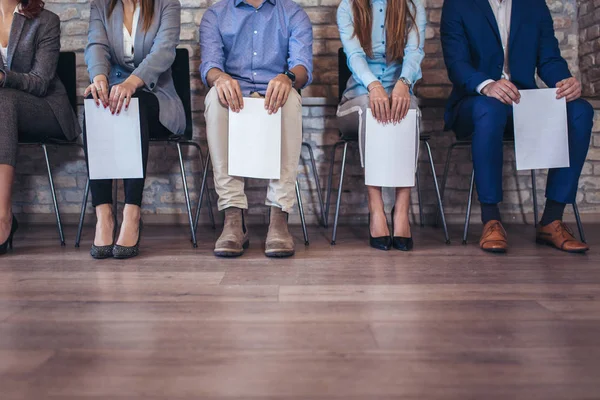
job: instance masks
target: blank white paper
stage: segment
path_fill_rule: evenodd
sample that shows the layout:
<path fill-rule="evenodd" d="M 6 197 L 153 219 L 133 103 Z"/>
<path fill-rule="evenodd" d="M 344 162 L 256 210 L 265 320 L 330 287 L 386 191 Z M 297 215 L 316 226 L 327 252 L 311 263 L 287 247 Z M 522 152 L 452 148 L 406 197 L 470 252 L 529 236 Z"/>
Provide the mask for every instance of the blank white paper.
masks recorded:
<path fill-rule="evenodd" d="M 228 175 L 233 176 L 263 179 L 279 179 L 281 167 L 281 110 L 274 114 L 269 115 L 264 106 L 264 98 L 244 98 L 244 107 L 239 113 L 229 112 L 228 159 Z"/>
<path fill-rule="evenodd" d="M 556 99 L 556 89 L 520 90 L 521 98 L 519 104 L 513 104 L 516 163 L 517 170 L 543 169 L 569 167 L 569 151 L 566 103 L 565 98 Z"/>
<path fill-rule="evenodd" d="M 120 115 L 112 115 L 109 108 L 97 107 L 93 99 L 84 100 L 86 128 L 86 136 L 88 155 L 88 166 L 90 179 L 127 179 L 142 178 L 143 174 L 139 107 L 138 98 L 132 98 L 128 110 L 122 109 Z"/>
<path fill-rule="evenodd" d="M 416 110 L 409 110 L 407 116 L 397 125 L 390 124 L 384 125 L 379 123 L 373 116 L 370 109 L 366 109 L 366 118 L 365 169 L 365 183 L 370 186 L 387 187 L 411 187 L 415 185 L 415 179 L 417 148 L 417 115 Z"/>

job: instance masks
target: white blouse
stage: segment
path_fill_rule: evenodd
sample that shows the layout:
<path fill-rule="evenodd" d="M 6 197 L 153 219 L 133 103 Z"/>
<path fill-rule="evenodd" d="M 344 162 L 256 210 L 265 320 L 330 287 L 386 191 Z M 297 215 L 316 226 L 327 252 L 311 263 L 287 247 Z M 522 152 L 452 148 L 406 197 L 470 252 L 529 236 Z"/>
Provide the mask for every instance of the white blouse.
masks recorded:
<path fill-rule="evenodd" d="M 1 54 L 4 67 L 5 67 L 9 66 L 7 64 L 8 61 L 7 58 L 7 47 L 1 47 L 0 45 L 0 54 Z"/>
<path fill-rule="evenodd" d="M 132 28 L 131 35 L 123 23 L 123 35 L 124 55 L 124 59 L 127 64 L 133 67 L 134 63 L 134 45 L 140 13 L 140 8 L 137 4 L 133 15 Z"/>

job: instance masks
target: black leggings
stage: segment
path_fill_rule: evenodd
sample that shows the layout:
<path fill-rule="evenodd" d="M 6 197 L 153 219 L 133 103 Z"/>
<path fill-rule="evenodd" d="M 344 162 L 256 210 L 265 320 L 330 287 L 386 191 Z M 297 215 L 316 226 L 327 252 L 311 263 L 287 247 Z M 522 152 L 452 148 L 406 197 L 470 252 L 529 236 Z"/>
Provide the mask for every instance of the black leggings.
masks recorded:
<path fill-rule="evenodd" d="M 157 139 L 168 138 L 172 133 L 159 122 L 159 105 L 158 100 L 154 94 L 143 91 L 138 91 L 132 96 L 139 99 L 140 125 L 142 150 L 143 170 L 144 178 L 138 179 L 124 179 L 125 204 L 137 205 L 141 207 L 145 180 L 150 138 Z M 94 207 L 104 204 L 113 204 L 112 191 L 113 180 L 108 179 L 101 180 L 90 180 L 90 186 L 92 197 L 92 203 Z M 84 122 L 84 147 L 86 151 L 86 163 L 87 161 L 87 147 L 85 127 L 85 120 Z"/>

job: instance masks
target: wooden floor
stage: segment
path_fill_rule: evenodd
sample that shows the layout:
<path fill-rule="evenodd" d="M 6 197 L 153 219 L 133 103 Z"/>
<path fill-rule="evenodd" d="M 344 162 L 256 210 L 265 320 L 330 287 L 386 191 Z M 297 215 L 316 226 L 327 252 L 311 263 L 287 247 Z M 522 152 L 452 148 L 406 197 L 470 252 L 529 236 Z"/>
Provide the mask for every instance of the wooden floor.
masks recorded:
<path fill-rule="evenodd" d="M 22 229 L 15 240 L 16 251 L 0 258 L 0 399 L 54 400 L 197 399 L 224 400 L 427 400 L 600 399 L 600 226 L 586 225 L 591 250 L 586 256 L 565 254 L 533 243 L 533 227 L 508 226 L 511 249 L 508 255 L 482 254 L 475 245 L 478 227 L 473 228 L 472 244 L 461 246 L 459 227 L 452 229 L 453 245 L 444 246 L 441 231 L 430 228 L 415 228 L 416 249 L 411 253 L 374 251 L 365 245 L 365 227 L 342 227 L 337 246 L 330 247 L 326 230 L 312 228 L 310 247 L 302 246 L 300 227 L 293 228 L 299 247 L 294 259 L 268 261 L 261 252 L 266 229 L 254 227 L 250 252 L 242 258 L 233 260 L 215 259 L 210 252 L 217 232 L 205 230 L 200 233 L 201 245 L 193 250 L 184 227 L 146 227 L 141 257 L 123 262 L 89 259 L 90 227 L 81 250 L 72 248 L 74 230 L 67 229 L 70 247 L 60 248 L 53 227 Z"/>

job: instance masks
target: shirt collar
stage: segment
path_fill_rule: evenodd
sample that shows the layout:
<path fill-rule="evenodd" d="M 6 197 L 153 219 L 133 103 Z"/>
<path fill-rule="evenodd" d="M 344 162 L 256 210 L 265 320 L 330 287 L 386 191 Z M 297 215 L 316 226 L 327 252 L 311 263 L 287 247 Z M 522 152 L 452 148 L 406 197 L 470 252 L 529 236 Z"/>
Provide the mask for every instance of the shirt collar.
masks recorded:
<path fill-rule="evenodd" d="M 15 6 L 14 14 L 18 14 L 25 15 L 22 12 L 22 8 L 21 3 L 18 3 L 16 7 Z"/>
<path fill-rule="evenodd" d="M 245 0 L 234 0 L 234 4 L 237 8 L 241 3 L 248 4 Z M 266 0 L 263 2 L 268 2 L 272 4 L 272 5 L 276 5 L 276 0 Z"/>

